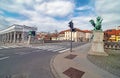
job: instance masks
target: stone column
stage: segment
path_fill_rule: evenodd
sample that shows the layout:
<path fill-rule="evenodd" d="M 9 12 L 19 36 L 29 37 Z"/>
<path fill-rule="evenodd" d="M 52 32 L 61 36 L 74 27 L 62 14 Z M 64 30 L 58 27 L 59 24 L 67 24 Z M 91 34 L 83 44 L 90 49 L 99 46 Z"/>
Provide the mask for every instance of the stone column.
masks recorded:
<path fill-rule="evenodd" d="M 0 44 L 2 41 L 2 35 L 0 33 Z"/>
<path fill-rule="evenodd" d="M 16 44 L 18 40 L 18 33 L 16 31 Z"/>
<path fill-rule="evenodd" d="M 5 43 L 5 34 L 3 34 L 3 38 L 2 39 L 3 43 Z"/>
<path fill-rule="evenodd" d="M 22 41 L 24 44 L 24 30 L 22 33 Z"/>
<path fill-rule="evenodd" d="M 1 42 L 3 42 L 3 34 L 1 34 Z"/>
<path fill-rule="evenodd" d="M 7 34 L 5 32 L 5 44 L 7 41 Z"/>
<path fill-rule="evenodd" d="M 7 44 L 9 41 L 9 33 L 7 33 Z"/>
<path fill-rule="evenodd" d="M 14 42 L 13 40 L 14 44 L 16 41 L 16 31 L 14 31 L 14 40 L 13 38 Z"/>
<path fill-rule="evenodd" d="M 10 32 L 10 44 L 12 41 L 12 32 Z"/>
<path fill-rule="evenodd" d="M 9 32 L 9 37 L 8 41 L 10 44 L 10 34 Z"/>
<path fill-rule="evenodd" d="M 17 33 L 17 41 L 19 44 L 19 33 Z"/>

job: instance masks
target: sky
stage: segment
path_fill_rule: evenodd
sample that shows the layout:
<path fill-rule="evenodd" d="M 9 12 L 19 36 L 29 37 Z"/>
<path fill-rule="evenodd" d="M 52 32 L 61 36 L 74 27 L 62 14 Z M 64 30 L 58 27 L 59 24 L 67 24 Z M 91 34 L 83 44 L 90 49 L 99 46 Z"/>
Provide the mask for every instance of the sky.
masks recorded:
<path fill-rule="evenodd" d="M 0 29 L 4 29 L 14 24 L 24 25 L 31 26 L 35 26 L 38 28 L 38 32 L 52 32 L 56 30 L 60 31 L 62 30 L 69 29 L 68 24 L 71 20 L 73 21 L 75 29 L 76 28 L 78 28 L 84 30 L 92 30 L 93 28 L 94 27 L 90 24 L 89 20 L 92 19 L 96 20 L 97 15 L 98 16 L 100 16 L 104 19 L 103 20 L 102 26 L 103 30 L 114 28 L 116 28 L 116 26 L 120 26 L 120 8 L 119 10 L 120 4 L 120 0 L 0 0 Z"/>

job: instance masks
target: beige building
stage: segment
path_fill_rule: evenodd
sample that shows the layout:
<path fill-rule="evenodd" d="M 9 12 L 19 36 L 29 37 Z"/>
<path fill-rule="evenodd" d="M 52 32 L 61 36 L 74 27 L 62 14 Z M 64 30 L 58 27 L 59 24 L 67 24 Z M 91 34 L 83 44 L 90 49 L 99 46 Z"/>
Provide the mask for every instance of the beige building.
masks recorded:
<path fill-rule="evenodd" d="M 58 40 L 65 40 L 65 33 L 66 29 L 65 31 L 61 31 L 58 36 Z"/>
<path fill-rule="evenodd" d="M 72 40 L 76 42 L 80 42 L 84 41 L 85 37 L 85 35 L 84 31 L 81 30 L 77 28 L 74 29 L 77 31 L 73 32 L 72 33 Z M 71 31 L 70 30 L 66 30 L 65 33 L 65 40 L 71 40 Z"/>
<path fill-rule="evenodd" d="M 84 29 L 85 35 L 85 41 L 90 41 L 92 36 L 93 35 L 91 31 L 85 30 Z"/>
<path fill-rule="evenodd" d="M 17 25 L 15 24 L 11 26 L 6 29 L 0 31 L 0 42 L 5 44 L 6 43 L 27 43 L 28 39 L 29 31 L 37 31 L 37 28 L 36 27 L 32 27 L 23 25 Z"/>
<path fill-rule="evenodd" d="M 78 42 L 89 41 L 92 35 L 91 31 L 85 30 L 81 30 L 77 28 L 74 29 L 77 31 L 73 32 L 72 33 L 72 39 L 73 41 Z M 71 33 L 70 29 L 62 31 L 59 33 L 58 39 L 61 40 L 71 40 Z"/>

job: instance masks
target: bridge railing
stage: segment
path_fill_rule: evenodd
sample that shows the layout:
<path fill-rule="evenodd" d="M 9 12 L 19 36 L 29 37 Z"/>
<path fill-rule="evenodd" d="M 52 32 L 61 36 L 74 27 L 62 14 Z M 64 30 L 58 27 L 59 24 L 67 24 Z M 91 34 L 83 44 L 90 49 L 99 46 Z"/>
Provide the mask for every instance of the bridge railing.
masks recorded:
<path fill-rule="evenodd" d="M 104 42 L 104 48 L 107 49 L 113 49 L 120 50 L 120 42 Z"/>

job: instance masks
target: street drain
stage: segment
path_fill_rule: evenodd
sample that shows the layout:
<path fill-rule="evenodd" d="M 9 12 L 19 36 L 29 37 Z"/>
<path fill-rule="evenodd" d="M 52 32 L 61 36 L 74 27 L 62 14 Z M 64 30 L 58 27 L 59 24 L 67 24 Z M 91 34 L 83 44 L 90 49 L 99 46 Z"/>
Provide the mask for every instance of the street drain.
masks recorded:
<path fill-rule="evenodd" d="M 69 54 L 71 55 L 66 56 L 65 58 L 69 59 L 73 59 L 78 55 Z"/>
<path fill-rule="evenodd" d="M 64 73 L 64 74 L 71 78 L 82 78 L 82 76 L 83 76 L 85 72 L 79 70 L 71 67 L 62 73 Z"/>

